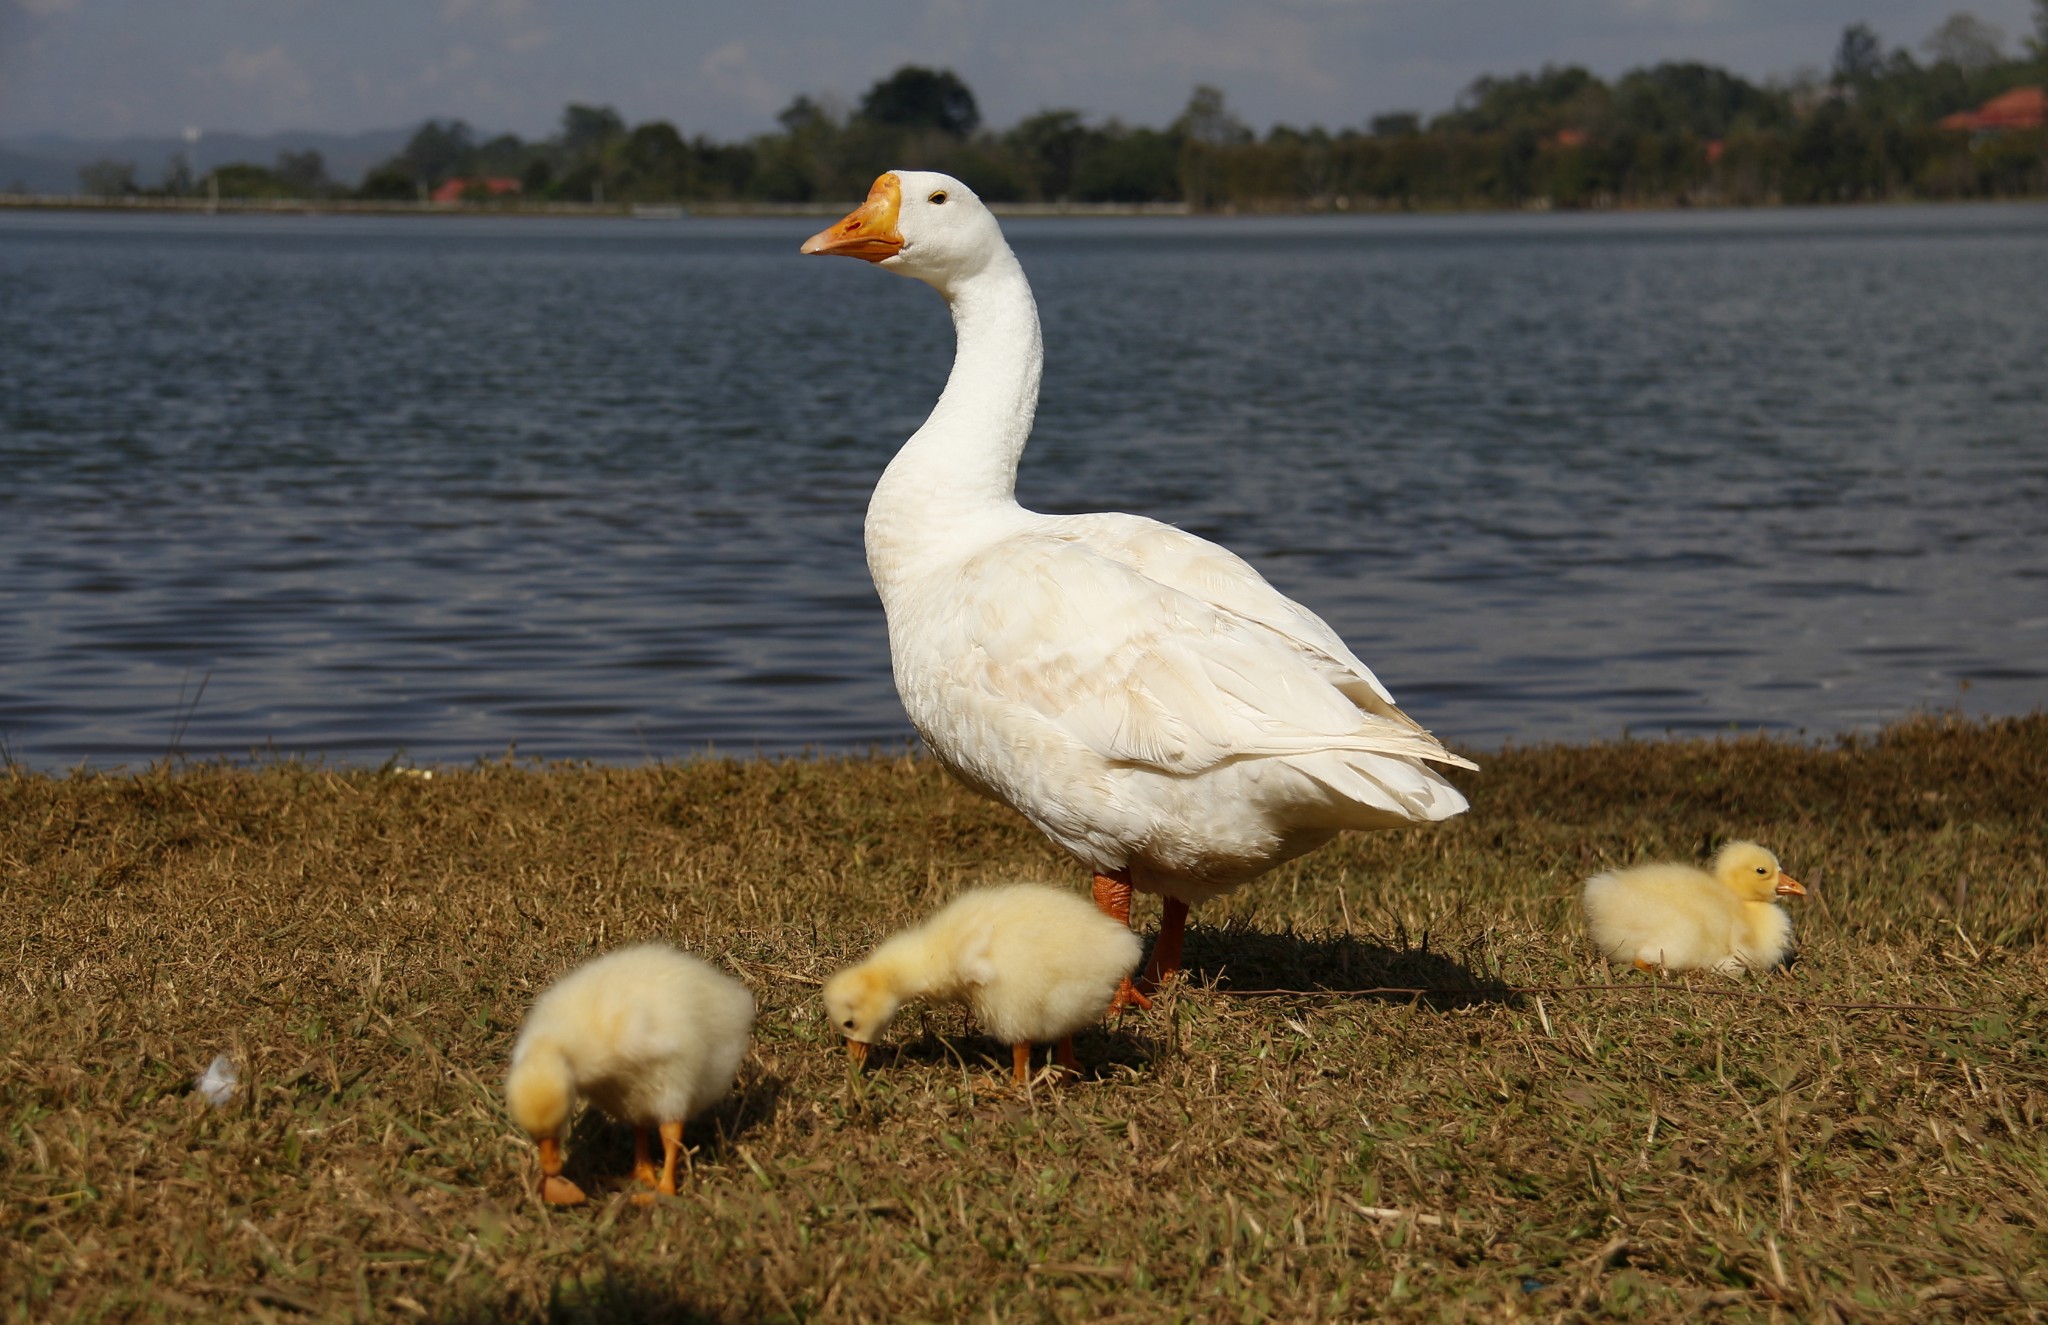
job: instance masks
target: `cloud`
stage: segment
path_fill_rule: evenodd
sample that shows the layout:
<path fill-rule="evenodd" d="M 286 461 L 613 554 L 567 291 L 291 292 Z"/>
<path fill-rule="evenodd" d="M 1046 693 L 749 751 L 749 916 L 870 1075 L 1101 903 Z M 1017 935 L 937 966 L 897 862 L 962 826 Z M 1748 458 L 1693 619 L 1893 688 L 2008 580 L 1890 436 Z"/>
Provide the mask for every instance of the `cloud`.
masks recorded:
<path fill-rule="evenodd" d="M 84 0 L 15 0 L 16 4 L 27 13 L 39 17 L 50 17 L 62 12 L 80 7 Z"/>
<path fill-rule="evenodd" d="M 445 24 L 473 29 L 482 26 L 494 27 L 501 35 L 494 39 L 498 48 L 523 55 L 548 44 L 555 34 L 537 21 L 537 7 L 533 0 L 443 0 L 441 11 Z"/>
<path fill-rule="evenodd" d="M 791 99 L 787 90 L 755 69 L 748 44 L 735 40 L 723 44 L 705 55 L 699 63 L 699 74 L 711 90 L 739 101 L 757 112 L 774 113 Z"/>
<path fill-rule="evenodd" d="M 1726 0 L 1620 0 L 1619 8 L 1632 15 L 1662 16 L 1680 25 L 1695 25 L 1731 21 L 1734 17 Z"/>
<path fill-rule="evenodd" d="M 250 51 L 236 46 L 224 54 L 216 67 L 219 76 L 228 83 L 252 92 L 266 93 L 273 97 L 295 101 L 307 99 L 313 90 L 311 81 L 293 58 L 278 44 L 259 51 Z"/>
<path fill-rule="evenodd" d="M 452 22 L 475 18 L 505 22 L 519 22 L 532 18 L 535 8 L 532 0 L 443 0 L 443 14 L 445 19 Z"/>

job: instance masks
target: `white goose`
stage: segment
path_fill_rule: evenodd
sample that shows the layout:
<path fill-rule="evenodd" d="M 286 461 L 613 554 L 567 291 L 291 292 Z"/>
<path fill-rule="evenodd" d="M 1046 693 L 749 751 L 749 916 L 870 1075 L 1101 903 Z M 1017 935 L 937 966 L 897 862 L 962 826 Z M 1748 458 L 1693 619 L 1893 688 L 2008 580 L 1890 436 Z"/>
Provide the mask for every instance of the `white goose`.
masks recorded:
<path fill-rule="evenodd" d="M 1187 906 L 1227 892 L 1348 829 L 1382 829 L 1444 819 L 1467 809 L 1467 800 L 1423 761 L 1470 767 L 1395 706 L 1388 691 L 1320 617 L 1281 594 L 1232 552 L 1168 525 L 1132 514 L 1039 515 L 1015 501 L 1015 472 L 1036 411 L 1043 353 L 1035 302 L 1023 272 L 993 216 L 967 186 L 941 173 L 894 171 L 879 176 L 861 208 L 804 243 L 802 252 L 857 257 L 930 284 L 948 300 L 957 332 L 956 362 L 936 407 L 887 468 L 867 509 L 867 560 L 887 617 L 896 683 L 911 721 L 937 756 L 970 786 L 1013 807 L 1093 871 L 1097 906 L 1128 924 L 1132 888 L 1166 899 L 1148 981 L 1177 970 Z M 1126 981 L 1118 1003 L 1147 1001 Z"/>

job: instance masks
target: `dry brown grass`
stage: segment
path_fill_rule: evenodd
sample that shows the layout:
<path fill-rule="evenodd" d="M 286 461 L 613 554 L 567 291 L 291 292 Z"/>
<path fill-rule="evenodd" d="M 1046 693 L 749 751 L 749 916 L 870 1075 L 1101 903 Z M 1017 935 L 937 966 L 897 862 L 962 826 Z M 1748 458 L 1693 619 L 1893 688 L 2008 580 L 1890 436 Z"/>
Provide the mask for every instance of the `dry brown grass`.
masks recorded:
<path fill-rule="evenodd" d="M 2048 914 L 2048 718 L 1982 724 L 1916 722 L 1870 742 L 1819 750 L 1748 740 L 1504 752 L 1464 779 L 1476 809 L 1442 830 L 1347 840 L 1195 915 L 1189 988 L 1079 1044 L 1097 1079 L 1020 1099 L 1002 1083 L 1002 1053 L 947 1014 L 906 1017 L 858 1080 L 814 1012 L 815 980 L 963 885 L 1024 876 L 1082 883 L 1026 826 L 913 760 L 393 772 L 192 767 L 121 777 L 0 776 L 0 942 L 17 955 L 10 1014 L 0 1021 L 0 1271 L 9 1319 L 845 1320 L 1788 1319 L 2037 1319 L 2048 1304 L 2044 914 Z M 534 990 L 590 952 L 657 935 L 728 965 L 761 1000 L 757 1048 L 730 1103 L 690 1128 L 695 1170 L 674 1202 L 548 1211 L 530 1197 L 531 1148 L 504 1120 L 497 1087 L 512 1034 Z M 1789 976 L 1518 995 L 1500 987 L 1598 983 L 1570 903 L 1574 882 L 1605 864 L 1700 853 L 1724 834 L 1762 839 L 1816 888 L 1798 915 L 1803 957 Z M 608 1191 L 628 1166 L 629 1138 L 587 1117 L 571 1140 L 570 1176 Z M 220 1050 L 241 1061 L 247 1088 L 218 1112 L 190 1093 L 192 1077 Z M 1824 1008 L 1786 999 L 1952 1006 L 1954 1013 Z M 1424 1000 L 1364 992 L 1390 985 L 1465 991 Z"/>

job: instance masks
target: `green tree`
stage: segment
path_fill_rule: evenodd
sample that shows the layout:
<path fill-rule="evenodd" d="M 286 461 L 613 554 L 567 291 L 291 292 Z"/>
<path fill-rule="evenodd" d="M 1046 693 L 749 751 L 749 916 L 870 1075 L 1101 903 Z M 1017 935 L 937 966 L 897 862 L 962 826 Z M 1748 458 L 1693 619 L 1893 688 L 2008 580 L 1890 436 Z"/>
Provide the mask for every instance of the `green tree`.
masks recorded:
<path fill-rule="evenodd" d="M 793 137 L 832 132 L 836 127 L 829 113 L 817 102 L 805 95 L 799 95 L 776 116 L 786 135 Z"/>
<path fill-rule="evenodd" d="M 608 106 L 594 106 L 572 103 L 564 108 L 558 142 L 562 153 L 573 161 L 583 161 L 597 155 L 626 136 L 626 125 L 616 110 Z"/>
<path fill-rule="evenodd" d="M 953 71 L 906 65 L 871 87 L 863 99 L 857 117 L 870 123 L 901 129 L 930 129 L 960 139 L 972 134 L 980 123 L 980 113 L 972 92 Z"/>
<path fill-rule="evenodd" d="M 2004 60 L 2004 32 L 1966 11 L 1952 14 L 1921 43 L 1931 62 L 1952 64 L 1968 72 L 1975 72 Z"/>
<path fill-rule="evenodd" d="M 635 126 L 619 148 L 615 188 L 617 197 L 623 200 L 650 201 L 670 201 L 691 196 L 693 182 L 693 154 L 673 125 L 663 121 L 654 121 Z"/>
<path fill-rule="evenodd" d="M 1882 42 L 1868 24 L 1856 23 L 1844 28 L 1833 59 L 1832 77 L 1837 86 L 1855 86 L 1873 81 L 1883 73 L 1884 59 Z"/>
<path fill-rule="evenodd" d="M 161 192 L 174 197 L 182 197 L 194 192 L 194 182 L 190 162 L 183 152 L 174 153 L 160 188 Z"/>
<path fill-rule="evenodd" d="M 544 158 L 546 152 L 529 145 L 513 134 L 502 134 L 483 143 L 476 148 L 469 163 L 469 170 L 480 176 L 523 178 L 524 172 L 534 160 Z"/>
<path fill-rule="evenodd" d="M 1173 130 L 1188 141 L 1216 147 L 1237 146 L 1253 141 L 1253 132 L 1228 109 L 1225 93 L 1211 85 L 1198 85 L 1193 91 L 1188 102 L 1172 125 Z"/>
<path fill-rule="evenodd" d="M 1792 118 L 1790 104 L 1782 94 L 1770 92 L 1724 70 L 1695 62 L 1667 63 L 1628 72 L 1614 86 L 1612 96 L 1614 115 L 1620 125 L 1645 133 L 1689 134 L 1705 139 L 1722 138 L 1741 128 L 1756 128 L 1789 124 Z"/>
<path fill-rule="evenodd" d="M 1453 111 L 1434 120 L 1431 128 L 1478 133 L 1493 133 L 1519 130 L 1544 134 L 1588 120 L 1605 109 L 1607 87 L 1581 66 L 1544 66 L 1538 73 L 1499 77 L 1484 74 L 1467 87 Z"/>
<path fill-rule="evenodd" d="M 323 153 L 310 149 L 303 152 L 284 151 L 279 154 L 272 173 L 294 196 L 308 198 L 316 197 L 329 191 L 332 186 L 326 172 Z"/>
<path fill-rule="evenodd" d="M 1079 201 L 1133 203 L 1168 201 L 1180 198 L 1180 140 L 1178 135 L 1141 127 L 1127 128 L 1112 120 L 1077 162 L 1072 194 Z"/>
<path fill-rule="evenodd" d="M 444 122 L 429 119 L 420 126 L 391 165 L 411 178 L 420 191 L 430 190 L 447 178 L 468 173 L 475 150 L 473 132 L 460 118 Z"/>
<path fill-rule="evenodd" d="M 304 196 L 275 171 L 254 164 L 237 162 L 225 164 L 209 172 L 207 178 L 219 197 L 241 199 L 279 199 Z"/>
<path fill-rule="evenodd" d="M 1224 200 L 1225 182 L 1238 149 L 1253 141 L 1252 131 L 1229 110 L 1224 92 L 1210 85 L 1197 85 L 1183 110 L 1170 127 L 1180 143 L 1179 181 L 1181 195 L 1192 208 L 1203 209 L 1219 206 Z"/>
<path fill-rule="evenodd" d="M 1083 123 L 1079 111 L 1065 109 L 1044 110 L 1020 122 L 1004 136 L 1005 143 L 1018 158 L 1038 197 L 1047 200 L 1060 200 L 1072 197 L 1076 169 L 1093 136 Z"/>
<path fill-rule="evenodd" d="M 81 167 L 78 172 L 81 192 L 89 196 L 110 197 L 126 196 L 140 192 L 135 181 L 136 164 L 131 161 L 124 161 L 111 158 L 101 158 Z"/>

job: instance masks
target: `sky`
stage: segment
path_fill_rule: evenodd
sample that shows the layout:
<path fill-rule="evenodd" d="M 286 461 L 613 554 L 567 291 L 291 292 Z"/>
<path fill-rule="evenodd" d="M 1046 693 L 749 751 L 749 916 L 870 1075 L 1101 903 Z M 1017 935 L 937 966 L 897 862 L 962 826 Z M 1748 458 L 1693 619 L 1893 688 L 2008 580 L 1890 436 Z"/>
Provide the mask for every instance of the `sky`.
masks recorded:
<path fill-rule="evenodd" d="M 800 93 L 850 107 L 870 84 L 906 62 L 954 69 L 976 92 L 986 124 L 1003 128 L 1041 109 L 1061 107 L 1136 124 L 1165 125 L 1199 82 L 1223 87 L 1232 108 L 1251 125 L 1357 125 L 1386 110 L 1444 111 L 1475 76 L 1530 71 L 1547 62 L 1583 64 L 1604 77 L 1659 60 L 1702 60 L 1755 79 L 1825 68 L 1844 25 L 1868 21 L 1888 45 L 1914 48 L 1959 5 L 1939 0 L 764 0 L 720 5 L 671 0 L 0 0 L 0 137 L 52 132 L 80 137 L 169 136 L 191 127 L 217 131 L 356 130 L 409 126 L 429 117 L 461 117 L 482 130 L 545 136 L 570 100 L 614 105 L 631 122 L 665 118 L 687 133 L 728 141 L 775 129 L 774 114 Z M 2013 47 L 2032 27 L 2033 0 L 1969 0 L 1968 10 L 2004 31 Z"/>

